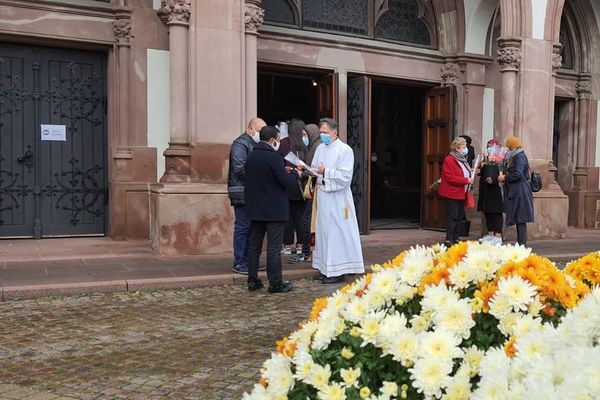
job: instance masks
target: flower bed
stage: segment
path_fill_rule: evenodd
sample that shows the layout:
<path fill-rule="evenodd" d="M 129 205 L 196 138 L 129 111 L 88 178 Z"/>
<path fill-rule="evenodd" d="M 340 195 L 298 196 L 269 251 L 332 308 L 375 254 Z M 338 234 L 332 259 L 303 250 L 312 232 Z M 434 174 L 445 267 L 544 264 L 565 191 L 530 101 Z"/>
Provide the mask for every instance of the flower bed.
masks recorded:
<path fill-rule="evenodd" d="M 300 329 L 278 342 L 277 351 L 265 363 L 260 381 L 244 399 L 364 399 L 379 400 L 395 398 L 422 399 L 426 398 L 467 399 L 477 387 L 480 377 L 480 366 L 488 349 L 503 348 L 503 353 L 513 357 L 519 348 L 519 338 L 548 326 L 559 326 L 562 318 L 590 292 L 590 288 L 581 280 L 558 270 L 550 260 L 532 254 L 530 249 L 518 246 L 500 246 L 462 242 L 448 249 L 443 246 L 411 248 L 386 264 L 373 266 L 373 272 L 339 290 L 330 297 L 316 300 L 309 320 L 301 325 Z"/>

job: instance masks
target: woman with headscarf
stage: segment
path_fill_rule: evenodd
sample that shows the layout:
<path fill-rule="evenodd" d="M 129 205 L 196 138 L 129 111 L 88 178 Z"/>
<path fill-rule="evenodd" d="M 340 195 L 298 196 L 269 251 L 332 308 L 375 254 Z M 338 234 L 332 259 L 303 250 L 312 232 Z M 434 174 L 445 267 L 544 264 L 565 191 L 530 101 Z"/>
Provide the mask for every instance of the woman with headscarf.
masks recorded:
<path fill-rule="evenodd" d="M 506 146 L 510 151 L 504 162 L 504 174 L 499 176 L 499 181 L 505 183 L 506 187 L 506 198 L 505 202 L 506 216 L 505 226 L 511 226 L 516 224 L 517 236 L 517 241 L 520 245 L 527 246 L 527 228 L 526 223 L 534 221 L 533 195 L 531 189 L 529 178 L 530 169 L 527 156 L 525 155 L 522 142 L 518 137 L 513 136 L 506 139 Z"/>
<path fill-rule="evenodd" d="M 303 231 L 304 237 L 302 240 L 302 253 L 292 257 L 292 261 L 298 262 L 303 261 L 311 261 L 311 242 L 310 237 L 311 233 L 310 231 L 312 211 L 312 199 L 306 199 L 304 215 L 302 217 Z M 307 144 L 306 158 L 305 160 L 306 164 L 310 166 L 317 148 L 321 144 L 319 127 L 315 124 L 309 124 L 304 127 L 304 132 L 307 136 L 303 136 L 304 143 Z M 307 180 L 303 180 L 303 185 L 306 185 Z"/>
<path fill-rule="evenodd" d="M 494 244 L 502 244 L 503 220 L 504 202 L 502 194 L 502 190 L 498 179 L 500 174 L 500 167 L 493 160 L 494 149 L 501 148 L 501 143 L 494 139 L 487 141 L 487 146 L 483 160 L 479 166 L 479 194 L 477 206 L 477 210 L 484 213 L 486 220 L 488 234 L 479 241 Z"/>
<path fill-rule="evenodd" d="M 302 232 L 303 225 L 301 220 L 305 210 L 305 202 L 301 183 L 287 190 L 289 205 L 289 218 L 285 226 L 284 233 L 284 254 L 288 254 L 286 250 L 289 249 L 290 254 L 296 254 L 301 250 L 303 237 L 306 235 Z M 307 148 L 303 141 L 304 122 L 297 118 L 292 118 L 288 124 L 289 146 L 289 151 L 295 154 L 300 160 L 305 161 Z M 286 162 L 287 166 L 294 168 L 296 167 Z M 287 156 L 287 153 L 282 156 Z"/>
<path fill-rule="evenodd" d="M 457 136 L 451 144 L 451 150 L 449 155 L 445 157 L 442 167 L 441 180 L 437 193 L 445 199 L 447 221 L 446 230 L 446 239 L 445 244 L 450 247 L 459 241 L 459 224 L 465 215 L 465 201 L 467 193 L 474 181 L 472 169 L 467 160 L 468 151 L 466 139 Z"/>

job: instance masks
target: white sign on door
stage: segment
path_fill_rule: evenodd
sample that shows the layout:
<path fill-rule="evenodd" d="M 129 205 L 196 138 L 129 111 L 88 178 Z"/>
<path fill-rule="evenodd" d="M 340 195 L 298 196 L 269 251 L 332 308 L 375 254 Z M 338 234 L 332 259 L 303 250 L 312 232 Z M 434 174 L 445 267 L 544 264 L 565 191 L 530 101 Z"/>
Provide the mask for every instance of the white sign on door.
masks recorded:
<path fill-rule="evenodd" d="M 41 124 L 41 141 L 66 141 L 66 125 L 55 125 Z"/>

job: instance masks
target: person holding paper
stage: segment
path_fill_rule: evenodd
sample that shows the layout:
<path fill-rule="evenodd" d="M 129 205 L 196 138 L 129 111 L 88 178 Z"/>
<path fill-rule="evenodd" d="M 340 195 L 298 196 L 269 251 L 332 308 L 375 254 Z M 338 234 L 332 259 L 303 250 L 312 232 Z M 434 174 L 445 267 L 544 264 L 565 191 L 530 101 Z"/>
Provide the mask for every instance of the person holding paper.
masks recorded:
<path fill-rule="evenodd" d="M 350 186 L 352 181 L 354 166 L 354 154 L 352 148 L 338 139 L 338 124 L 334 119 L 324 118 L 320 120 L 320 138 L 323 143 L 316 150 L 311 166 L 316 169 L 319 175 L 313 203 L 313 211 L 315 223 L 315 248 L 313 254 L 313 268 L 319 270 L 320 274 L 317 278 L 324 284 L 343 282 L 345 274 L 364 274 L 364 264 L 358 226 L 352 194 Z"/>

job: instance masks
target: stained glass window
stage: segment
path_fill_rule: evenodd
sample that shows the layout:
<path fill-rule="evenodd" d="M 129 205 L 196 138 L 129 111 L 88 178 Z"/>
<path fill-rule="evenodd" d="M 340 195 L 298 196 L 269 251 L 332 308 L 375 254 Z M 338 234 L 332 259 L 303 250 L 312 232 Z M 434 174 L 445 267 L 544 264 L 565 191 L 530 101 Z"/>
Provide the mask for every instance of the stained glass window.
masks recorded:
<path fill-rule="evenodd" d="M 265 11 L 265 21 L 292 25 L 296 25 L 296 21 L 292 7 L 287 0 L 262 0 L 261 6 Z"/>
<path fill-rule="evenodd" d="M 303 0 L 303 22 L 304 26 L 314 28 L 354 34 L 359 35 L 368 35 L 368 21 L 369 15 L 368 8 L 369 0 Z"/>
<path fill-rule="evenodd" d="M 380 38 L 389 40 L 413 43 L 427 45 L 431 44 L 428 30 L 424 23 L 418 18 L 418 8 L 416 0 L 389 0 L 389 10 L 379 18 L 375 27 L 375 38 Z"/>

